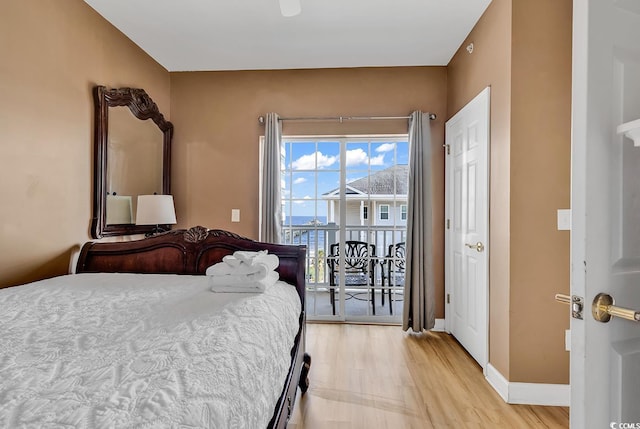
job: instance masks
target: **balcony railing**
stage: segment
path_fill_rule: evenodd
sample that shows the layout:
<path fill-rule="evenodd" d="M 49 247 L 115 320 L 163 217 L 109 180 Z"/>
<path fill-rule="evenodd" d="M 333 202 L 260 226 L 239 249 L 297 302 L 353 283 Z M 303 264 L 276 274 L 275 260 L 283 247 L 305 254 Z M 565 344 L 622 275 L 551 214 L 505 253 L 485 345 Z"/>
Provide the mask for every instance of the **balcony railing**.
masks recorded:
<path fill-rule="evenodd" d="M 340 242 L 340 225 L 331 224 L 288 225 L 282 226 L 282 242 L 286 244 L 302 244 L 307 246 L 307 257 L 306 268 L 308 288 L 315 288 L 329 285 L 327 258 L 330 254 L 330 245 Z M 375 246 L 375 255 L 369 255 L 381 264 L 389 251 L 389 247 L 406 240 L 406 226 L 354 226 L 346 225 L 345 230 L 345 240 L 364 241 Z M 376 270 L 376 280 L 380 285 L 381 270 Z"/>

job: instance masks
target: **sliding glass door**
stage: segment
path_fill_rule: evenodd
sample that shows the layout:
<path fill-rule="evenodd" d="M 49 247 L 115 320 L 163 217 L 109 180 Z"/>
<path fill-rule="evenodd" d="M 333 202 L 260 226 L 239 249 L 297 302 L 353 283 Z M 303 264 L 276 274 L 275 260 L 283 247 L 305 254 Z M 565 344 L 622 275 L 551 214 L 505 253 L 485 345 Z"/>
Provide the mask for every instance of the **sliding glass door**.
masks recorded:
<path fill-rule="evenodd" d="M 402 314 L 403 296 L 403 258 L 397 250 L 403 246 L 406 233 L 408 143 L 406 135 L 381 137 L 297 138 L 284 138 L 282 170 L 283 243 L 307 244 L 307 315 L 310 320 L 334 320 L 376 322 L 399 322 Z"/>

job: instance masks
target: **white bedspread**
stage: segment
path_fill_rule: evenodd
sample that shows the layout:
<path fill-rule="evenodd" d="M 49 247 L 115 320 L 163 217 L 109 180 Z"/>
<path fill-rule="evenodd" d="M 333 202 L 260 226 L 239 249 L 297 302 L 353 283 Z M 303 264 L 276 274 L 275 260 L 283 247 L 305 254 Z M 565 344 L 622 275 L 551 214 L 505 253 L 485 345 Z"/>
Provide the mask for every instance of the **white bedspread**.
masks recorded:
<path fill-rule="evenodd" d="M 300 304 L 295 288 L 282 282 L 268 288 L 264 294 L 217 294 L 210 292 L 206 276 L 131 274 L 81 274 L 51 279 L 14 288 L 0 289 L 0 428 L 123 428 L 134 427 L 157 428 L 265 428 L 270 420 L 290 366 L 290 353 L 298 327 Z"/>

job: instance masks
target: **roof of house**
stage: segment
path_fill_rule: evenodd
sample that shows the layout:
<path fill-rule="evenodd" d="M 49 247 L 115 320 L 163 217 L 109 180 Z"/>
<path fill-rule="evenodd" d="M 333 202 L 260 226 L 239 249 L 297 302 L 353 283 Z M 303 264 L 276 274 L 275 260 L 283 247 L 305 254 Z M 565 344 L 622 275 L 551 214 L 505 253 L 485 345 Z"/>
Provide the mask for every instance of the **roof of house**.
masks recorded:
<path fill-rule="evenodd" d="M 408 192 L 408 165 L 397 165 L 375 172 L 370 175 L 353 181 L 346 184 L 347 189 L 345 193 L 350 194 L 389 195 L 393 194 L 400 195 L 406 195 Z M 339 188 L 336 188 L 323 194 L 323 195 L 328 196 L 339 191 Z"/>

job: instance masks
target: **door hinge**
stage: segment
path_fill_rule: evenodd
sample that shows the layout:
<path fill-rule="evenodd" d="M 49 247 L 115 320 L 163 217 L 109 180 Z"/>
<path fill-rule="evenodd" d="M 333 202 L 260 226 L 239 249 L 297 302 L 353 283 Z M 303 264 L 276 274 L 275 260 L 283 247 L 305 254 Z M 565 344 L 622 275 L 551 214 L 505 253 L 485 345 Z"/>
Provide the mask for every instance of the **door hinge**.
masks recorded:
<path fill-rule="evenodd" d="M 448 305 L 450 302 L 450 294 L 447 294 L 446 301 Z"/>
<path fill-rule="evenodd" d="M 446 152 L 447 155 L 451 154 L 450 153 L 450 144 L 445 144 Z"/>
<path fill-rule="evenodd" d="M 447 230 L 450 229 L 450 219 L 447 219 L 446 222 L 446 228 Z"/>

